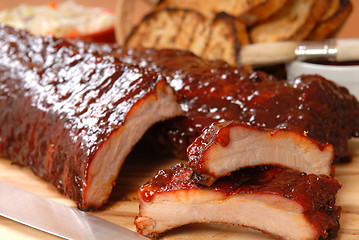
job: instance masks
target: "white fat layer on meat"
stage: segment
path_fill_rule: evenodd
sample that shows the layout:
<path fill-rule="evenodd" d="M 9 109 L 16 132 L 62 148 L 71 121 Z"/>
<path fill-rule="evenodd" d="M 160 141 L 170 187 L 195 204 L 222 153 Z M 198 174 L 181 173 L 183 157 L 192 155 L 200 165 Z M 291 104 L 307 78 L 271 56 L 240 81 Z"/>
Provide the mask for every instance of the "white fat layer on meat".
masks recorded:
<path fill-rule="evenodd" d="M 291 239 L 295 240 L 308 239 L 316 239 L 318 234 L 314 227 L 309 223 L 303 213 L 303 207 L 298 203 L 281 196 L 272 194 L 239 194 L 228 197 L 220 196 L 217 192 L 200 190 L 201 194 L 194 194 L 195 190 L 185 190 L 183 194 L 188 194 L 188 198 L 198 198 L 185 201 L 176 201 L 177 196 L 171 195 L 175 192 L 160 194 L 150 202 L 141 201 L 140 210 L 140 217 L 136 219 L 136 224 L 138 228 L 142 230 L 144 235 L 150 235 L 164 232 L 176 227 L 192 223 L 219 223 L 239 225 L 256 229 L 266 232 L 284 239 Z"/>
<path fill-rule="evenodd" d="M 175 97 L 171 88 L 167 86 L 156 90 L 156 92 L 137 102 L 126 118 L 124 125 L 114 132 L 103 145 L 94 158 L 89 169 L 89 173 L 88 182 L 89 186 L 88 191 L 85 195 L 85 201 L 91 206 L 101 206 L 108 198 L 112 190 L 113 186 L 126 157 L 130 152 L 134 146 L 144 134 L 154 123 L 179 115 L 181 111 L 179 106 L 175 100 Z"/>
<path fill-rule="evenodd" d="M 265 164 L 275 164 L 289 167 L 296 170 L 310 174 L 321 174 L 330 175 L 331 171 L 331 167 L 334 157 L 334 151 L 332 146 L 328 144 L 322 150 L 319 145 L 308 137 L 289 131 L 279 131 L 272 135 L 268 132 L 240 126 L 236 126 L 230 128 L 230 141 L 228 145 L 224 147 L 219 143 L 215 143 L 205 154 L 205 166 L 209 172 L 218 177 L 226 175 L 233 171 L 237 170 L 244 167 Z"/>

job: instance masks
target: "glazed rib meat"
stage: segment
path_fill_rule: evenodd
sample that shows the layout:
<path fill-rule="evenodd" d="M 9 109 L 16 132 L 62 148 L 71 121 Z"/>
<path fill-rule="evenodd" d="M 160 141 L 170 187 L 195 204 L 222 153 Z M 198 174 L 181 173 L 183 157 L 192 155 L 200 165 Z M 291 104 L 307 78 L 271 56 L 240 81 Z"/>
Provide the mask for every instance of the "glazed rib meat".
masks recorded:
<path fill-rule="evenodd" d="M 137 66 L 124 63 L 114 56 L 103 56 L 86 50 L 63 40 L 50 37 L 34 37 L 23 31 L 1 26 L 0 31 L 0 156 L 12 159 L 14 163 L 30 167 L 36 174 L 53 183 L 59 190 L 74 200 L 81 209 L 99 208 L 107 201 L 120 169 L 128 153 L 149 127 L 156 122 L 173 117 L 181 113 L 172 89 L 158 74 Z"/>
<path fill-rule="evenodd" d="M 258 127 L 249 126 L 238 122 L 223 122 L 221 123 L 214 123 L 204 129 L 202 133 L 187 149 L 188 159 L 188 165 L 196 170 L 205 179 L 204 184 L 210 184 L 216 179 L 244 167 L 260 165 L 278 165 L 287 167 L 311 174 L 331 174 L 332 163 L 334 158 L 334 151 L 332 146 L 328 144 L 323 145 L 305 136 L 292 131 L 284 130 L 264 130 Z"/>
<path fill-rule="evenodd" d="M 348 139 L 359 134 L 359 113 L 358 102 L 347 90 L 319 76 L 303 76 L 292 82 L 277 79 L 270 75 L 229 66 L 221 61 L 206 61 L 186 51 L 121 48 L 115 46 L 78 42 L 70 42 L 49 37 L 34 37 L 24 32 L 0 26 L 0 156 L 11 158 L 16 163 L 31 167 L 35 173 L 50 181 L 60 190 L 76 201 L 81 208 L 97 208 L 106 201 L 117 173 L 125 157 L 133 145 L 154 122 L 172 117 L 179 114 L 170 85 L 184 114 L 154 128 L 154 133 L 166 143 L 171 143 L 177 153 L 184 153 L 189 144 L 201 134 L 202 129 L 214 122 L 232 120 L 266 129 L 284 129 L 308 136 L 323 145 L 328 143 L 333 145 L 336 158 L 343 158 L 349 155 L 347 147 Z M 123 140 L 124 136 L 129 136 L 128 141 Z"/>
<path fill-rule="evenodd" d="M 359 135 L 359 105 L 357 99 L 345 88 L 337 85 L 333 82 L 316 75 L 310 75 L 300 76 L 292 82 L 281 80 L 259 71 L 249 71 L 242 68 L 229 66 L 225 63 L 220 61 L 205 61 L 186 51 L 141 49 L 122 49 L 104 48 L 95 50 L 107 52 L 118 56 L 127 62 L 140 64 L 145 67 L 160 72 L 174 89 L 183 111 L 184 115 L 157 125 L 151 132 L 152 136 L 157 136 L 165 144 L 169 144 L 176 155 L 185 158 L 187 148 L 201 133 L 203 128 L 214 122 L 233 121 L 268 129 L 280 129 L 289 130 L 309 137 L 323 144 L 333 144 L 336 159 L 344 160 L 349 158 L 348 139 Z"/>
<path fill-rule="evenodd" d="M 335 206 L 335 196 L 340 187 L 336 180 L 326 175 L 307 174 L 294 170 L 272 166 L 261 166 L 243 169 L 233 173 L 229 176 L 220 179 L 211 186 L 202 185 L 197 182 L 199 176 L 190 168 L 182 164 L 178 164 L 170 169 L 159 171 L 155 177 L 141 187 L 139 191 L 140 207 L 140 214 L 135 220 L 138 232 L 146 236 L 154 238 L 171 229 L 187 224 L 201 222 L 208 222 L 241 225 L 259 230 L 283 239 L 329 239 L 335 237 L 339 228 L 340 207 Z"/>
<path fill-rule="evenodd" d="M 167 137 L 165 142 L 172 142 L 176 153 L 183 156 L 188 146 L 200 135 L 203 128 L 208 126 L 213 122 L 236 121 L 250 125 L 268 129 L 278 129 L 289 130 L 309 137 L 323 144 L 333 144 L 336 158 L 345 161 L 350 155 L 348 148 L 348 139 L 353 136 L 357 137 L 359 132 L 359 103 L 344 87 L 340 87 L 334 83 L 316 75 L 308 75 L 299 77 L 293 82 L 272 79 L 267 75 L 260 72 L 248 72 L 237 69 L 220 68 L 208 68 L 207 71 L 198 69 L 192 69 L 182 75 L 173 77 L 170 84 L 177 90 L 177 95 L 181 97 L 179 100 L 184 111 L 184 116 L 169 120 L 164 127 L 164 133 L 160 134 Z M 181 86 L 180 91 L 176 86 Z"/>

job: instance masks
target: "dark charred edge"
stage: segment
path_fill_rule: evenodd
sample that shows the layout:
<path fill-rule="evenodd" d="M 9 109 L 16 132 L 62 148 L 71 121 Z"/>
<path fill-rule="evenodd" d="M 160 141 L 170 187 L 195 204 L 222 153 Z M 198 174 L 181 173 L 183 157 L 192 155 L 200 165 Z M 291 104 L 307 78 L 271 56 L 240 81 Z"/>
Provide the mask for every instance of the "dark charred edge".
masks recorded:
<path fill-rule="evenodd" d="M 318 240 L 328 240 L 336 238 L 340 229 L 340 217 L 342 209 L 342 207 L 341 206 L 337 206 L 337 208 L 334 214 L 338 215 L 337 216 L 337 225 L 331 228 L 327 229 L 325 229 L 325 233 L 327 233 L 327 235 L 326 237 L 322 236 L 320 236 Z"/>
<path fill-rule="evenodd" d="M 347 20 L 349 15 L 351 14 L 353 10 L 353 6 L 350 0 L 341 0 L 339 9 L 331 16 L 330 16 L 326 19 L 323 21 L 319 22 L 319 25 L 314 28 L 311 34 L 317 35 L 321 38 L 330 38 L 335 36 Z M 332 27 L 331 32 L 330 32 L 326 35 L 320 35 L 321 28 L 322 29 L 329 25 L 333 26 Z M 336 23 L 334 25 L 333 22 L 334 22 Z M 318 38 L 313 38 L 316 39 L 320 39 Z M 339 22 L 335 22 L 336 21 L 340 21 Z M 319 33 L 316 32 L 319 31 Z"/>
<path fill-rule="evenodd" d="M 167 1 L 165 0 L 158 0 L 156 6 L 157 7 L 159 7 Z"/>
<path fill-rule="evenodd" d="M 100 207 L 94 206 L 88 206 L 85 204 L 81 204 L 80 206 L 78 203 L 76 207 L 80 210 L 86 212 L 94 212 L 103 210 L 107 208 L 110 204 L 107 199 L 107 201 L 103 203 Z"/>
<path fill-rule="evenodd" d="M 231 29 L 232 34 L 234 37 L 234 41 L 235 59 L 235 63 L 239 64 L 239 53 L 241 48 L 242 42 L 241 44 L 239 37 L 238 39 L 238 34 L 239 32 L 235 23 L 236 21 L 240 22 L 244 24 L 245 23 L 241 20 L 234 17 L 230 15 L 225 12 L 220 12 L 216 14 L 212 22 L 213 25 L 216 21 L 222 20 L 226 22 L 229 26 Z M 211 35 L 209 37 L 210 40 L 212 33 L 211 31 Z M 248 44 L 249 42 L 249 36 L 248 38 Z"/>
<path fill-rule="evenodd" d="M 141 231 L 136 230 L 138 231 L 136 232 L 148 238 L 155 240 L 157 240 L 161 238 L 169 231 L 171 230 L 168 230 L 168 231 L 161 233 L 153 232 L 147 235 L 142 234 Z"/>
<path fill-rule="evenodd" d="M 203 174 L 199 174 L 194 168 L 190 168 L 192 169 L 192 174 L 189 180 L 191 180 L 202 185 L 204 185 L 209 186 L 215 182 L 216 178 L 211 175 Z"/>
<path fill-rule="evenodd" d="M 266 15 L 265 17 L 261 16 L 258 19 L 258 13 L 265 11 L 262 9 L 268 9 L 270 6 L 272 9 L 273 5 L 272 2 L 275 1 L 277 2 L 277 0 L 266 0 L 261 2 L 261 3 L 238 16 L 246 25 L 246 26 L 250 27 L 256 24 L 258 24 L 265 21 L 276 14 L 277 13 L 281 10 L 288 0 L 283 0 L 281 4 L 274 10 L 273 12 L 271 8 L 271 13 Z M 254 14 L 256 17 L 255 21 L 247 19 L 251 19 Z"/>
<path fill-rule="evenodd" d="M 347 13 L 350 14 L 352 12 L 353 6 L 351 1 L 349 0 L 340 0 L 340 6 L 338 10 L 331 16 L 322 22 L 325 23 L 331 21 L 332 19 L 338 17 L 338 15 L 342 14 L 344 10 L 345 11 L 348 7 L 349 12 Z"/>

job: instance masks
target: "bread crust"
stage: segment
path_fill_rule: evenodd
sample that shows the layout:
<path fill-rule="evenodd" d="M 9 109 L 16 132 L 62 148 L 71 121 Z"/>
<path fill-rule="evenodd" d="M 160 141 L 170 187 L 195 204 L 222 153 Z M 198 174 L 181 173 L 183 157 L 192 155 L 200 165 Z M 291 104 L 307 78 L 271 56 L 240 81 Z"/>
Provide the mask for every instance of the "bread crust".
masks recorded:
<path fill-rule="evenodd" d="M 353 9 L 353 6 L 350 0 L 332 0 L 331 6 L 326 13 L 322 19 L 309 35 L 307 39 L 310 40 L 318 40 L 322 39 L 335 37 L 337 33 L 344 24 L 348 18 Z"/>
<path fill-rule="evenodd" d="M 327 9 L 329 2 L 326 0 L 288 0 L 284 7 L 279 12 L 263 23 L 253 27 L 250 31 L 250 37 L 253 42 L 269 42 L 289 40 L 295 40 L 297 41 L 305 39 L 320 20 Z"/>
<path fill-rule="evenodd" d="M 240 1 L 226 0 L 171 0 L 160 0 L 156 8 L 164 8 L 171 7 L 193 9 L 201 12 L 205 15 L 214 15 L 220 12 L 225 12 L 230 15 L 237 17 L 244 13 L 249 11 L 260 5 L 264 2 L 269 1 L 278 1 L 276 0 L 242 0 Z"/>
<path fill-rule="evenodd" d="M 262 22 L 270 17 L 279 11 L 284 6 L 287 1 L 288 0 L 264 0 L 266 1 L 262 1 L 262 3 L 254 7 L 248 11 L 243 13 L 239 17 L 247 26 L 251 26 L 258 23 Z"/>

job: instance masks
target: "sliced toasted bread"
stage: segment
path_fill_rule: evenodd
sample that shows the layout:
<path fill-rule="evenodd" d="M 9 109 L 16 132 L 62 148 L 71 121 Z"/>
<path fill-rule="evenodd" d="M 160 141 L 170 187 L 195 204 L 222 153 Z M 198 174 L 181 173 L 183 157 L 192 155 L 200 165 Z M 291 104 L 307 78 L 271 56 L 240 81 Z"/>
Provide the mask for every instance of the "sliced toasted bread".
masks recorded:
<path fill-rule="evenodd" d="M 255 24 L 263 21 L 267 19 L 277 12 L 284 6 L 287 1 L 288 0 L 263 0 L 261 3 L 245 12 L 240 15 L 239 17 L 247 26 L 251 26 Z"/>
<path fill-rule="evenodd" d="M 216 14 L 213 19 L 206 17 L 197 11 L 189 9 L 169 8 L 161 8 L 155 10 L 145 17 L 137 27 L 130 34 L 125 43 L 126 46 L 154 48 L 159 49 L 167 48 L 184 49 L 189 50 L 197 55 L 207 59 L 221 59 L 233 65 L 237 65 L 237 58 L 240 46 L 249 43 L 249 39 L 246 27 L 241 21 L 225 13 Z"/>
<path fill-rule="evenodd" d="M 221 59 L 232 65 L 236 65 L 238 61 L 238 53 L 241 45 L 249 44 L 249 39 L 245 25 L 239 20 L 223 12 L 216 15 L 211 24 L 210 29 L 210 33 L 206 47 L 201 55 L 203 58 L 210 59 Z"/>
<path fill-rule="evenodd" d="M 302 40 L 306 38 L 320 20 L 327 9 L 329 4 L 329 0 L 288 0 L 281 10 L 266 21 L 253 27 L 250 31 L 250 35 L 252 42 L 270 42 L 288 40 Z"/>
<path fill-rule="evenodd" d="M 351 13 L 353 8 L 352 3 L 348 0 L 331 0 L 330 6 L 325 14 L 321 20 L 313 30 L 307 37 L 308 40 L 318 40 L 327 38 L 334 37 L 337 32 L 345 22 Z"/>
<path fill-rule="evenodd" d="M 208 14 L 212 15 L 221 12 L 225 12 L 230 15 L 237 16 L 250 10 L 268 0 L 236 0 L 238 1 L 230 0 L 160 0 L 157 7 L 162 8 L 170 7 L 183 8 L 194 9 L 201 12 L 203 14 L 208 15 Z M 278 0 L 273 0 L 276 1 Z"/>
<path fill-rule="evenodd" d="M 207 24 L 207 20 L 199 12 L 192 10 L 168 8 L 166 9 L 159 9 L 151 12 L 147 15 L 144 18 L 137 27 L 133 29 L 133 30 L 126 40 L 125 45 L 128 46 L 142 47 L 161 48 L 172 48 L 187 49 L 189 46 L 198 26 L 202 26 Z"/>

